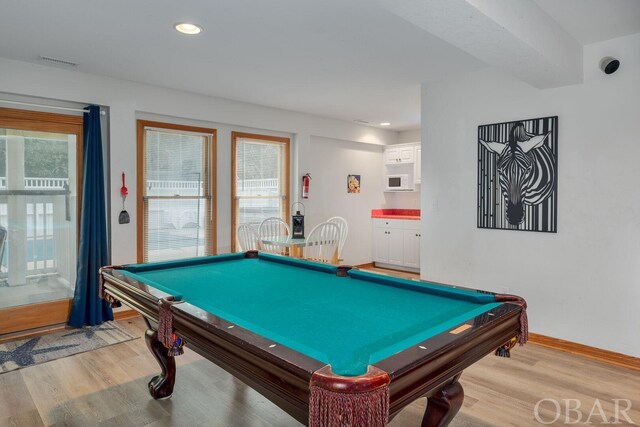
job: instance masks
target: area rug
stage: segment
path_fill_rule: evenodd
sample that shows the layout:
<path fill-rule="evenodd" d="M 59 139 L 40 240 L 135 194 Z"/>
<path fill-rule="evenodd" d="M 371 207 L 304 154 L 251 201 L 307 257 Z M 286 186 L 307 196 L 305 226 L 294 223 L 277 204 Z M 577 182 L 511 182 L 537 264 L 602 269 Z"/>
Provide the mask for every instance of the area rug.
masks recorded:
<path fill-rule="evenodd" d="M 0 374 L 38 364 L 111 345 L 132 340 L 137 338 L 126 331 L 115 322 L 111 321 L 98 326 L 87 326 L 80 329 L 66 329 L 50 334 L 37 337 L 16 340 L 0 344 Z"/>

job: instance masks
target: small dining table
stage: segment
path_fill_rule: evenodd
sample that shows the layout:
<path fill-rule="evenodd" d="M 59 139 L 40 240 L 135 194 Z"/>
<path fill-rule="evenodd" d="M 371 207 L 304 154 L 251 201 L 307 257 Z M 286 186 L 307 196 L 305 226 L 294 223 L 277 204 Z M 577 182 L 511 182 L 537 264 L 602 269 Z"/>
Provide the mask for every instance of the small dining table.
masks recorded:
<path fill-rule="evenodd" d="M 305 238 L 293 238 L 290 236 L 274 236 L 272 237 L 265 237 L 260 239 L 262 245 L 266 244 L 286 248 L 288 249 L 289 256 L 297 258 L 303 258 L 304 254 L 303 248 L 307 246 L 307 242 Z M 338 264 L 339 261 L 338 256 L 338 249 L 336 248 L 331 260 L 331 264 Z"/>

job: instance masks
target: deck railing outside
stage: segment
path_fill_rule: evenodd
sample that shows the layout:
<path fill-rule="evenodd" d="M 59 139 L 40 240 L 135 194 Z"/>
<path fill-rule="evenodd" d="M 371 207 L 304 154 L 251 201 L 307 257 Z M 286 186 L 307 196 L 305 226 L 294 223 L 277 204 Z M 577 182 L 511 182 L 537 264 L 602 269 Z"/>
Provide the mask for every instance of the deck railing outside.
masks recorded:
<path fill-rule="evenodd" d="M 63 190 L 68 184 L 69 180 L 65 178 L 50 178 L 24 177 L 24 188 L 27 192 L 25 204 L 26 228 L 25 256 L 27 275 L 32 276 L 40 274 L 52 273 L 57 271 L 57 260 L 55 232 L 55 213 L 66 209 L 64 196 L 42 194 L 41 190 Z M 0 201 L 0 225 L 8 229 L 8 203 L 7 199 Z M 5 244 L 5 250 L 0 265 L 0 278 L 7 275 L 9 251 L 10 245 Z M 7 177 L 0 177 L 0 189 L 7 189 Z M 28 195 L 28 190 L 40 190 L 38 194 Z"/>
<path fill-rule="evenodd" d="M 58 267 L 56 261 L 59 257 L 57 251 L 55 233 L 55 223 L 60 220 L 58 213 L 65 210 L 65 197 L 58 195 L 41 195 L 42 190 L 64 190 L 70 181 L 66 178 L 24 177 L 24 190 L 39 190 L 39 195 L 26 195 L 26 240 L 25 245 L 27 274 L 31 276 L 56 272 Z M 237 181 L 239 193 L 252 196 L 268 196 L 245 201 L 242 205 L 240 214 L 244 221 L 251 222 L 252 218 L 257 223 L 266 216 L 273 216 L 279 213 L 278 186 L 278 179 L 248 179 Z M 180 190 L 180 194 L 187 195 L 192 192 L 196 195 L 203 187 L 203 182 L 196 180 L 148 180 L 149 189 L 162 193 L 174 194 L 175 191 Z M 0 225 L 8 229 L 8 206 L 7 199 L 0 199 Z M 0 261 L 0 278 L 7 276 L 9 245 L 5 245 L 4 255 Z M 164 212 L 162 217 L 170 219 L 179 216 L 195 216 L 195 207 L 193 214 L 182 209 L 178 212 Z M 182 228 L 167 220 L 167 224 L 155 224 L 161 228 Z M 7 177 L 0 177 L 0 189 L 7 189 Z"/>

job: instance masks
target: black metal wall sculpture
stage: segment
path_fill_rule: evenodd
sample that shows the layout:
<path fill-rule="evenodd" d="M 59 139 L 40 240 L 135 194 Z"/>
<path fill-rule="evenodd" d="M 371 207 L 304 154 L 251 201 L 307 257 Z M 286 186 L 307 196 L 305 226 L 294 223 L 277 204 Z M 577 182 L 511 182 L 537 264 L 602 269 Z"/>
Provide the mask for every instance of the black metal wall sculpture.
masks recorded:
<path fill-rule="evenodd" d="M 478 126 L 478 223 L 478 228 L 504 229 L 545 232 L 557 232 L 557 138 L 558 116 L 485 125 Z"/>

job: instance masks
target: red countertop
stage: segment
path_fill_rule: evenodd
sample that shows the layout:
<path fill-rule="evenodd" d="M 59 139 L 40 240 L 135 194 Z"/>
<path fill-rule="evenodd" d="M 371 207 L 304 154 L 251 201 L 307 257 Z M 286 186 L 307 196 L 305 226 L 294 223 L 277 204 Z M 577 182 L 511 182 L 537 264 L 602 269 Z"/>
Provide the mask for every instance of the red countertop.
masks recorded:
<path fill-rule="evenodd" d="M 420 209 L 373 209 L 371 212 L 371 217 L 374 218 L 396 219 L 415 220 L 420 220 L 421 216 Z"/>

